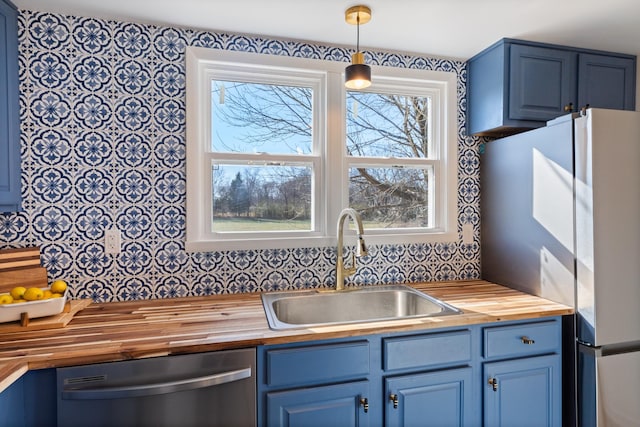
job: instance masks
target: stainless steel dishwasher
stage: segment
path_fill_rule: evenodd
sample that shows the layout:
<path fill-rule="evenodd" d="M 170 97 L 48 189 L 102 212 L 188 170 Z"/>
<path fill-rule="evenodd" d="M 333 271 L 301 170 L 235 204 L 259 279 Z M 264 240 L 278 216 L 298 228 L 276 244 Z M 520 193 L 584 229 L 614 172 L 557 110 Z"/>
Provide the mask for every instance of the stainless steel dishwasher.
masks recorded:
<path fill-rule="evenodd" d="M 256 403 L 255 348 L 153 358 L 61 368 L 57 368 L 57 389 L 58 427 L 82 426 L 127 427 L 131 426 L 176 427 L 194 426 L 246 427 L 256 425 Z"/>

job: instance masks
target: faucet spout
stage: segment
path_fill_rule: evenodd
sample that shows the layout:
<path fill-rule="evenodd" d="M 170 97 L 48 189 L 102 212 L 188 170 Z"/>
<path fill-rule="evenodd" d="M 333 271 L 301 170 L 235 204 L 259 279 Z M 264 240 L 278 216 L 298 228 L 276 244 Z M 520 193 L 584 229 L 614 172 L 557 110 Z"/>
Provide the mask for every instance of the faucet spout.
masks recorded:
<path fill-rule="evenodd" d="M 338 241 L 337 250 L 336 275 L 336 290 L 340 291 L 344 289 L 344 278 L 356 273 L 356 256 L 367 256 L 367 248 L 363 239 L 364 231 L 362 221 L 358 212 L 351 208 L 346 208 L 340 213 L 337 224 L 337 237 Z M 356 233 L 358 240 L 355 253 L 352 257 L 351 266 L 347 267 L 344 266 L 343 244 L 344 236 L 344 223 L 346 218 L 350 218 L 356 227 Z"/>

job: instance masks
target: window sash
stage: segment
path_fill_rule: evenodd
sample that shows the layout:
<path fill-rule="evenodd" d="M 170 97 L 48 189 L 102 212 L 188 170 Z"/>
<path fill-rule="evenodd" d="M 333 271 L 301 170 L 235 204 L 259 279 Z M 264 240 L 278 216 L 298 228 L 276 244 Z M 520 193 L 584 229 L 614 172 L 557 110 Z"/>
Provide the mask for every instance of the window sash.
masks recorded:
<path fill-rule="evenodd" d="M 231 153 L 210 153 L 206 156 L 210 164 L 210 171 L 215 165 L 254 166 L 295 166 L 308 167 L 311 172 L 311 217 L 309 230 L 288 230 L 282 229 L 264 232 L 256 231 L 249 232 L 245 231 L 215 231 L 211 225 L 204 232 L 213 239 L 220 240 L 258 238 L 277 238 L 279 233 L 283 233 L 283 236 L 294 237 L 317 234 L 322 230 L 322 223 L 318 213 L 318 193 L 322 191 L 321 185 L 322 167 L 321 158 L 317 156 L 289 155 L 269 155 L 264 153 L 251 155 Z M 208 183 L 211 203 L 209 212 L 213 213 L 214 208 L 213 199 L 213 180 L 209 178 Z M 209 220 L 214 221 L 210 215 Z"/>
<path fill-rule="evenodd" d="M 311 93 L 304 96 L 310 96 L 311 111 L 305 113 L 309 115 L 308 120 L 311 131 L 309 136 L 304 136 L 300 140 L 306 152 L 317 153 L 321 143 L 316 136 L 318 130 L 314 128 L 314 124 L 323 122 L 319 121 L 318 107 L 321 109 L 322 97 L 318 92 L 322 87 L 322 81 L 320 77 L 312 79 L 306 77 L 302 78 L 295 74 L 291 78 L 296 79 L 289 83 L 280 82 L 276 84 L 270 81 L 269 75 L 251 75 L 252 82 L 248 82 L 235 76 L 233 81 L 226 80 L 221 83 L 228 83 L 229 88 L 233 84 L 250 85 L 274 87 L 286 87 L 289 91 L 299 87 Z M 221 116 L 226 115 L 225 111 L 234 107 L 228 105 L 238 91 L 244 94 L 256 91 L 263 93 L 263 89 L 250 87 L 241 90 L 228 88 L 224 91 L 229 95 L 224 95 L 225 101 L 221 100 L 220 94 L 215 96 L 212 89 L 210 94 L 212 113 L 210 124 L 212 132 L 217 134 L 221 128 L 224 133 L 224 127 Z M 215 143 L 218 139 L 211 136 L 210 152 L 227 153 L 227 152 L 236 153 L 252 154 L 260 151 L 215 149 Z M 300 154 L 290 150 L 276 150 L 268 152 L 272 154 Z M 241 141 L 231 138 L 232 142 L 242 147 Z M 220 116 L 214 115 L 213 110 L 217 106 Z M 211 80 L 210 84 L 220 83 L 220 80 Z M 265 101 L 266 97 L 260 97 L 256 102 Z M 252 148 L 249 144 L 242 148 Z M 214 116 L 220 120 L 214 121 Z M 315 103 L 315 99 L 321 101 Z M 283 111 L 293 111 L 285 109 Z"/>
<path fill-rule="evenodd" d="M 441 88 L 437 87 L 430 87 L 418 86 L 412 81 L 408 81 L 400 79 L 391 79 L 387 77 L 379 77 L 374 84 L 368 88 L 360 91 L 364 93 L 397 96 L 427 98 L 430 100 L 430 107 L 428 111 L 428 135 L 427 139 L 428 143 L 428 156 L 420 157 L 427 159 L 438 160 L 442 154 L 441 148 L 443 135 L 435 124 L 440 124 L 439 120 L 442 115 L 440 110 L 442 106 Z M 418 157 L 406 156 L 396 156 L 395 159 L 414 159 Z M 357 156 L 353 155 L 350 157 L 372 157 L 370 156 Z M 345 114 L 349 107 L 345 104 Z"/>
<path fill-rule="evenodd" d="M 425 170 L 429 177 L 428 185 L 424 188 L 426 195 L 426 208 L 428 212 L 428 225 L 419 227 L 408 226 L 404 227 L 375 227 L 365 226 L 365 231 L 369 233 L 384 234 L 419 233 L 417 232 L 427 233 L 436 230 L 436 224 L 440 218 L 436 217 L 437 209 L 434 210 L 435 203 L 438 198 L 437 184 L 440 180 L 436 173 L 441 169 L 439 161 L 427 160 L 420 162 L 415 161 L 410 164 L 401 164 L 388 158 L 386 162 L 381 162 L 374 158 L 369 161 L 359 158 L 357 162 L 348 163 L 347 171 L 358 168 L 369 169 L 405 169 Z M 350 177 L 346 185 L 351 186 Z"/>

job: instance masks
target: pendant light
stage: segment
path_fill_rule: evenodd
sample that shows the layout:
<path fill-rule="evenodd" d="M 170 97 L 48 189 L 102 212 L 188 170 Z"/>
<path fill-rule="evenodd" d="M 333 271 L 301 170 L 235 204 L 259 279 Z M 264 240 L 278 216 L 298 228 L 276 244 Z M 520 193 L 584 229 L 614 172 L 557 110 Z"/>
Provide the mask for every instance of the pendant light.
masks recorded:
<path fill-rule="evenodd" d="M 349 89 L 363 89 L 371 85 L 371 70 L 370 66 L 366 65 L 364 61 L 364 55 L 359 48 L 359 30 L 360 24 L 365 24 L 371 20 L 371 9 L 367 6 L 361 5 L 357 5 L 346 10 L 345 15 L 345 21 L 350 24 L 357 26 L 357 38 L 356 51 L 352 56 L 352 63 L 345 70 L 345 86 Z"/>

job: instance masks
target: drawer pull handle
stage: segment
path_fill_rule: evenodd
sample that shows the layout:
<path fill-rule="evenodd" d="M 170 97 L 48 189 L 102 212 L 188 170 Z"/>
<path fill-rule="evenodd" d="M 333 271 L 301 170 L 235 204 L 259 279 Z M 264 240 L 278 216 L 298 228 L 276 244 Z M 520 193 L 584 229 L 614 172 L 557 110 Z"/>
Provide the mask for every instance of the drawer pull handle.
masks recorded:
<path fill-rule="evenodd" d="M 521 339 L 522 343 L 528 345 L 536 344 L 535 343 L 535 341 L 526 336 L 522 336 Z"/>
<path fill-rule="evenodd" d="M 393 408 L 396 409 L 398 408 L 398 395 L 396 394 L 390 394 L 389 399 L 392 403 L 393 401 Z"/>
<path fill-rule="evenodd" d="M 490 378 L 489 377 L 488 384 L 492 386 L 493 391 L 496 392 L 498 391 L 498 380 L 495 378 Z"/>
<path fill-rule="evenodd" d="M 365 413 L 367 413 L 369 409 L 369 405 L 368 400 L 367 398 L 360 398 L 359 402 L 360 404 L 363 408 Z"/>

